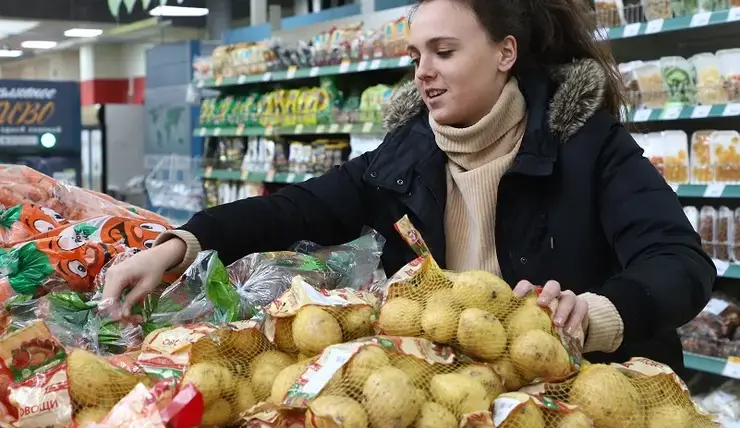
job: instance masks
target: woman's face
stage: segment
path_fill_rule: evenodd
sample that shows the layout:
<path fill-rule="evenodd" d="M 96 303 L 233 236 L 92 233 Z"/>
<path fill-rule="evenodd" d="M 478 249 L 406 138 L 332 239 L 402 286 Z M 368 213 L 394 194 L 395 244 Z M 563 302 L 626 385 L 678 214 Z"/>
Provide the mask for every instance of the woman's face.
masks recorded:
<path fill-rule="evenodd" d="M 493 43 L 471 9 L 453 0 L 434 0 L 423 3 L 412 17 L 409 40 L 409 54 L 416 66 L 415 83 L 434 120 L 439 124 L 462 127 L 470 126 L 478 121 L 489 112 L 500 95 L 510 70 L 516 60 L 516 42 L 511 36 L 497 43 Z"/>

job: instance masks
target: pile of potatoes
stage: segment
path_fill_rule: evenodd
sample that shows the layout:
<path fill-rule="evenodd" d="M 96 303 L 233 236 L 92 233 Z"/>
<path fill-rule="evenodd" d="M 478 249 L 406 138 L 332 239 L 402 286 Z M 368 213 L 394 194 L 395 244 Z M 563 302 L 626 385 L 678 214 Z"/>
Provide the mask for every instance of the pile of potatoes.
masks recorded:
<path fill-rule="evenodd" d="M 435 342 L 454 346 L 473 359 L 494 364 L 507 379 L 507 391 L 516 390 L 522 384 L 538 379 L 560 379 L 566 377 L 573 369 L 570 356 L 554 332 L 550 316 L 546 310 L 538 306 L 534 294 L 524 298 L 515 297 L 510 286 L 499 277 L 482 270 L 440 275 L 427 275 L 417 283 L 396 284 L 389 292 L 387 300 L 380 310 L 378 325 L 383 334 L 412 337 L 423 337 Z"/>

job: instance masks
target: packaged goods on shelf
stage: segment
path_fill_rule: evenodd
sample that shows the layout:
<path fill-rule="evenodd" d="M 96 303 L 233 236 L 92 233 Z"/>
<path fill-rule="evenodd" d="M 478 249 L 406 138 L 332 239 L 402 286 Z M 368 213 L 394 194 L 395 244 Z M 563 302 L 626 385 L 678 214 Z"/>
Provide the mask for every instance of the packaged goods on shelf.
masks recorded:
<path fill-rule="evenodd" d="M 721 73 L 719 60 L 715 54 L 711 53 L 700 53 L 689 58 L 689 61 L 694 68 L 696 75 L 696 101 L 700 104 L 706 105 L 719 104 L 723 104 L 728 102 L 728 93 L 724 86 L 724 80 Z"/>
<path fill-rule="evenodd" d="M 698 316 L 678 330 L 685 351 L 710 356 L 723 358 L 740 355 L 740 343 L 735 339 L 740 323 L 740 305 L 732 298 L 716 291 L 706 306 Z"/>
<path fill-rule="evenodd" d="M 617 27 L 625 24 L 624 11 L 624 6 L 621 0 L 595 0 L 594 3 L 595 11 L 599 27 L 605 28 L 612 27 Z"/>
<path fill-rule="evenodd" d="M 712 257 L 725 262 L 740 262 L 740 227 L 740 208 L 733 210 L 725 206 L 717 208 L 710 206 L 704 206 L 698 211 L 696 207 L 688 206 L 683 209 L 691 223 L 700 235 L 704 250 Z"/>
<path fill-rule="evenodd" d="M 710 137 L 710 158 L 714 171 L 714 179 L 716 182 L 729 183 L 740 183 L 740 134 L 736 131 L 714 131 Z"/>
<path fill-rule="evenodd" d="M 719 415 L 721 426 L 734 427 L 740 423 L 740 382 L 737 380 L 729 380 L 717 388 L 704 395 L 695 397 L 696 402 L 709 412 Z"/>
<path fill-rule="evenodd" d="M 689 177 L 688 137 L 684 131 L 663 131 L 661 132 L 652 133 L 641 135 L 639 134 L 633 135 L 638 143 L 644 149 L 644 154 L 665 178 L 667 182 L 673 184 L 688 183 Z"/>
<path fill-rule="evenodd" d="M 695 96 L 696 92 L 696 86 L 694 80 L 694 68 L 692 64 L 684 58 L 675 56 L 665 57 L 660 58 L 660 63 L 663 80 L 664 88 L 667 94 L 667 102 L 691 105 L 695 104 L 696 100 Z"/>
<path fill-rule="evenodd" d="M 698 184 L 705 184 L 714 182 L 714 171 L 712 167 L 711 144 L 711 135 L 713 131 L 698 131 L 692 134 L 691 141 L 691 153 L 690 157 L 691 171 L 691 182 Z"/>
<path fill-rule="evenodd" d="M 740 101 L 740 49 L 718 50 L 717 55 L 719 61 L 720 69 L 724 83 L 730 102 L 736 102 Z"/>

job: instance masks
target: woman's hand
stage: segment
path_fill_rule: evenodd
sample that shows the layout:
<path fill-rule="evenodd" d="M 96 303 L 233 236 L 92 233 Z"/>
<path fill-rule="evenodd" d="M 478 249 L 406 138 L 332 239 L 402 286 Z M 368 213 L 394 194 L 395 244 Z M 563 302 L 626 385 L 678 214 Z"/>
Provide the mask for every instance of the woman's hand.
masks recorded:
<path fill-rule="evenodd" d="M 182 261 L 187 249 L 185 242 L 177 238 L 173 238 L 151 249 L 141 252 L 122 262 L 109 268 L 106 272 L 101 304 L 99 306 L 100 311 L 108 315 L 115 320 L 131 320 L 131 309 L 133 305 L 147 296 L 159 285 L 165 272 Z M 128 289 L 129 291 L 122 305 L 120 303 L 120 298 L 123 292 Z"/>
<path fill-rule="evenodd" d="M 553 321 L 556 326 L 560 327 L 564 327 L 565 333 L 571 335 L 576 332 L 578 327 L 582 327 L 585 335 L 588 328 L 588 313 L 589 309 L 588 302 L 584 299 L 576 295 L 570 290 L 562 291 L 560 285 L 557 281 L 551 280 L 544 285 L 537 302 L 541 307 L 548 307 L 553 300 L 558 299 L 557 306 L 553 313 Z M 528 281 L 524 280 L 518 283 L 514 290 L 515 295 L 521 297 L 527 294 L 536 287 Z"/>

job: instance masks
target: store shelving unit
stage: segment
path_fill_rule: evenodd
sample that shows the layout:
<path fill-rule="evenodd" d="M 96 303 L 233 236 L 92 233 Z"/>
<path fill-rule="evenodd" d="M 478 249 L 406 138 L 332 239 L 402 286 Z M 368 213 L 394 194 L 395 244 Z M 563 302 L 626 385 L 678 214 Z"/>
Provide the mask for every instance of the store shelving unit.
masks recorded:
<path fill-rule="evenodd" d="M 721 11 L 709 12 L 703 12 L 685 16 L 668 19 L 658 19 L 645 22 L 634 23 L 623 26 L 597 30 L 595 36 L 602 39 L 606 38 L 613 40 L 629 38 L 683 30 L 688 30 L 702 27 L 723 25 L 729 23 L 733 23 L 740 20 L 740 8 L 736 7 Z"/>
<path fill-rule="evenodd" d="M 376 134 L 383 131 L 382 125 L 377 123 L 369 122 L 363 123 L 339 124 L 306 125 L 284 126 L 273 127 L 271 126 L 263 127 L 245 127 L 241 126 L 233 127 L 200 127 L 195 129 L 194 135 L 202 137 L 230 137 L 253 136 L 294 135 L 326 135 L 349 134 Z"/>
<path fill-rule="evenodd" d="M 695 370 L 733 378 L 740 379 L 740 360 L 734 357 L 728 359 L 706 356 L 689 352 L 684 352 L 684 363 L 686 367 Z"/>

